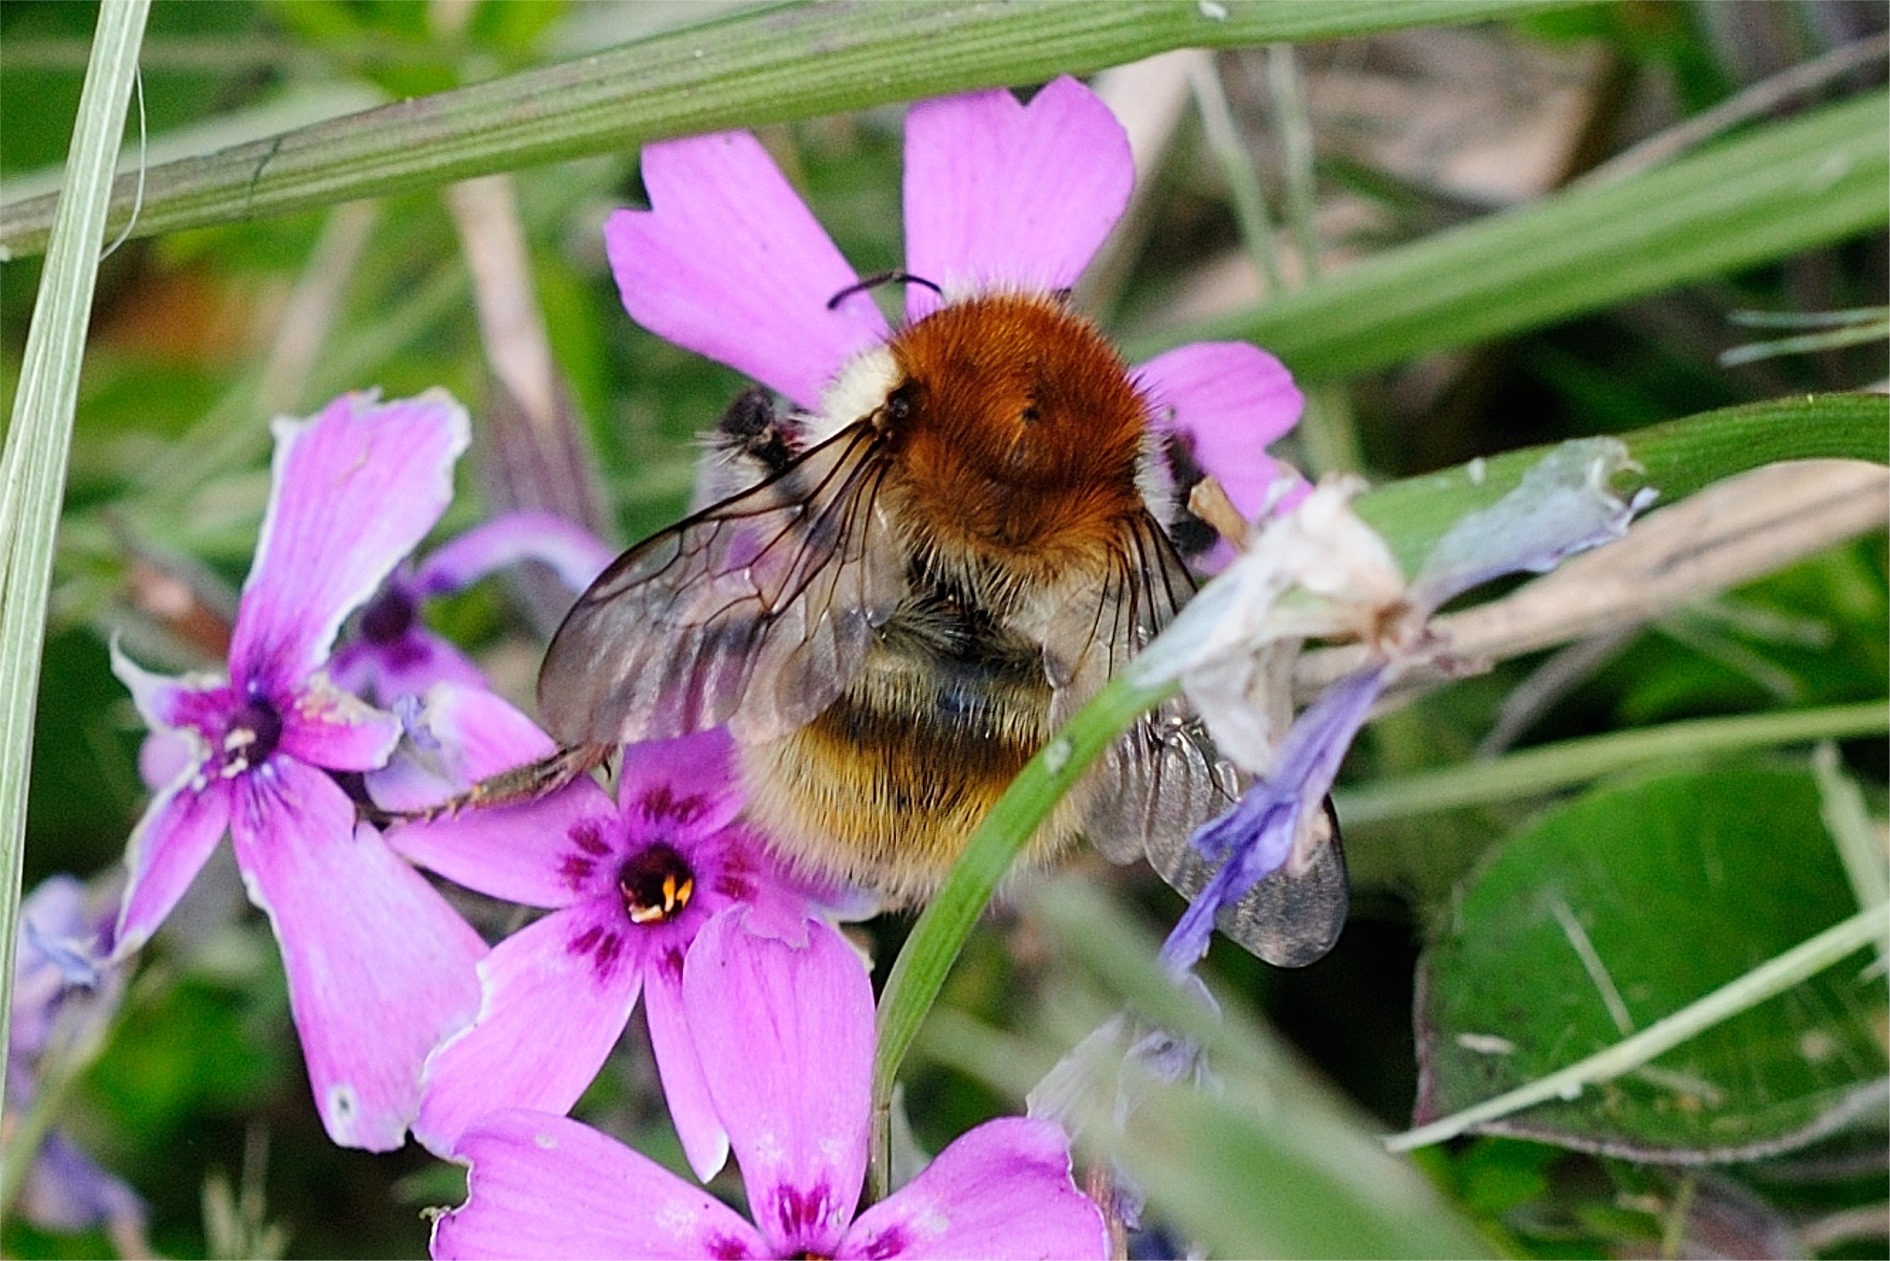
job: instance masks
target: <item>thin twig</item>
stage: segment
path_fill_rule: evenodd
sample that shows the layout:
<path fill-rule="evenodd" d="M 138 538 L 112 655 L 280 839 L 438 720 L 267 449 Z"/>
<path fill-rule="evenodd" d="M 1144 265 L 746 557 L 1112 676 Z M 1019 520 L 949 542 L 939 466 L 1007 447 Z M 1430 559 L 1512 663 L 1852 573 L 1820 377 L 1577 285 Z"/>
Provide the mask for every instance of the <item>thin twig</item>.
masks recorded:
<path fill-rule="evenodd" d="M 1753 579 L 1883 525 L 1890 496 L 1890 468 L 1860 462 L 1820 460 L 1771 465 L 1722 482 L 1636 522 L 1624 539 L 1576 558 L 1505 598 L 1434 620 L 1432 629 L 1446 638 L 1460 674 L 1462 663 L 1500 660 L 1575 640 L 1640 626 L 1689 603 Z M 1295 669 L 1295 693 L 1308 697 L 1363 664 L 1369 650 L 1354 644 L 1307 653 Z M 1392 693 L 1393 704 L 1446 679 L 1442 668 L 1415 669 Z"/>

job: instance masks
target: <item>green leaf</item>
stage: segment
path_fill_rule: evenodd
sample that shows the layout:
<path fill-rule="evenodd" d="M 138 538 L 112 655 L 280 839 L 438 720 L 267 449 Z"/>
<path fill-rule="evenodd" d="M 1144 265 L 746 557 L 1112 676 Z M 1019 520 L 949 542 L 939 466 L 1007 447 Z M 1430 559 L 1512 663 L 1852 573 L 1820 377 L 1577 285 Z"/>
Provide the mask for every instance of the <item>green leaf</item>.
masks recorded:
<path fill-rule="evenodd" d="M 1083 73 L 1180 47 L 1223 47 L 1339 37 L 1392 28 L 1474 20 L 1555 7 L 1540 0 L 1278 0 L 1211 4 L 1188 0 L 1113 0 L 1108 5 L 931 0 L 926 3 L 839 3 L 783 5 L 625 44 L 609 51 L 393 105 L 151 169 L 134 233 L 141 236 L 443 184 L 469 177 L 636 146 L 667 137 L 766 124 L 989 86 L 1038 83 L 1061 73 Z M 43 198 L 0 207 L 0 260 L 43 249 L 52 206 Z M 120 179 L 113 202 L 113 226 L 129 217 L 134 177 Z"/>
<path fill-rule="evenodd" d="M 1444 348 L 1476 343 L 1870 231 L 1890 219 L 1882 189 L 1890 178 L 1890 96 L 1877 93 L 1747 133 L 1707 150 L 1609 184 L 1569 190 L 1378 255 L 1254 309 L 1128 343 L 1137 359 L 1186 342 L 1230 337 L 1253 340 L 1274 352 L 1303 380 L 1341 379 Z"/>
<path fill-rule="evenodd" d="M 1595 791 L 1514 836 L 1464 893 L 1447 934 L 1421 965 L 1419 1028 L 1422 1081 L 1417 1120 L 1427 1122 L 1516 1088 L 1621 1041 L 1846 917 L 1855 907 L 1841 865 L 1819 819 L 1817 783 L 1804 769 L 1753 768 L 1660 777 Z M 1646 1065 L 1565 1101 L 1549 1101 L 1482 1128 L 1632 1158 L 1687 1163 L 1744 1159 L 1791 1149 L 1882 1107 L 1886 1060 L 1878 1037 L 1886 1009 L 1883 984 L 1842 965 L 1708 1029 Z"/>

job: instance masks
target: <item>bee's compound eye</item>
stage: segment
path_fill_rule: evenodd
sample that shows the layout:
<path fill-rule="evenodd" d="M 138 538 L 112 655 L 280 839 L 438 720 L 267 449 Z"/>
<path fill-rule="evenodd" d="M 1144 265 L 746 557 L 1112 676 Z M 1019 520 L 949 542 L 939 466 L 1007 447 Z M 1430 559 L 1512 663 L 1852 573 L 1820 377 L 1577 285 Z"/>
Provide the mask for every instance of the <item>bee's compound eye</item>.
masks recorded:
<path fill-rule="evenodd" d="M 903 422 L 910 418 L 913 410 L 913 388 L 909 382 L 899 386 L 889 393 L 884 406 L 885 415 L 888 421 L 894 423 Z"/>

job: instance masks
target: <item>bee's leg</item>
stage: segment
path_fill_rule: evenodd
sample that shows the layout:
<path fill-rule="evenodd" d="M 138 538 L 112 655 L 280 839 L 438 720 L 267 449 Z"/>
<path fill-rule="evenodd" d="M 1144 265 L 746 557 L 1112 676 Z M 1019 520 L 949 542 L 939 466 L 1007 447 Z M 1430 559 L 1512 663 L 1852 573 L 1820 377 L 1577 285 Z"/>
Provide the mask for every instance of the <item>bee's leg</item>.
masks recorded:
<path fill-rule="evenodd" d="M 383 827 L 397 822 L 430 821 L 458 814 L 462 810 L 514 805 L 537 800 L 561 789 L 607 763 L 618 747 L 613 745 L 582 745 L 559 749 L 537 761 L 498 774 L 473 784 L 465 791 L 436 805 L 414 810 L 390 811 L 377 808 L 363 790 L 357 799 L 357 812 L 367 821 Z"/>
<path fill-rule="evenodd" d="M 1172 542 L 1186 561 L 1195 562 L 1210 549 L 1220 536 L 1213 526 L 1189 509 L 1190 492 L 1206 478 L 1206 472 L 1195 458 L 1191 443 L 1182 435 L 1169 433 L 1161 443 L 1161 454 L 1171 478 L 1170 501 L 1160 519 Z"/>
<path fill-rule="evenodd" d="M 770 392 L 753 386 L 731 401 L 708 440 L 709 449 L 701 464 L 693 508 L 700 509 L 748 489 L 784 471 L 803 450 L 803 427 L 797 414 L 778 412 Z"/>

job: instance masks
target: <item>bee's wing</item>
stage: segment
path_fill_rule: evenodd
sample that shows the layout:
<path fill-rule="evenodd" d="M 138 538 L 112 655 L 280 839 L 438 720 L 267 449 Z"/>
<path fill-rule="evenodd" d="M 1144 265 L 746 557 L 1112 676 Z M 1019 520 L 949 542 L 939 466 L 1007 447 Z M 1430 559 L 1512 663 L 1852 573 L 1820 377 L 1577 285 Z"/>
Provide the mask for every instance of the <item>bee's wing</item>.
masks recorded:
<path fill-rule="evenodd" d="M 627 551 L 602 574 L 568 614 L 547 651 L 538 682 L 539 707 L 550 733 L 565 745 L 622 743 L 677 737 L 726 723 L 739 741 L 760 742 L 782 736 L 812 720 L 842 692 L 863 662 L 874 625 L 886 618 L 905 590 L 905 570 L 874 503 L 886 463 L 875 431 L 860 422 L 798 458 L 761 484 L 714 505 Z"/>
<path fill-rule="evenodd" d="M 1317 961 L 1331 949 L 1343 928 L 1349 904 L 1348 877 L 1336 815 L 1328 798 L 1321 812 L 1308 821 L 1285 864 L 1254 885 L 1239 901 L 1217 914 L 1216 927 L 1252 953 L 1278 967 L 1302 967 Z M 1150 861 L 1165 882 L 1193 902 L 1218 869 L 1208 865 L 1182 834 L 1179 838 L 1150 839 L 1147 852 Z"/>
<path fill-rule="evenodd" d="M 1141 718 L 1105 754 L 1094 769 L 1082 823 L 1086 835 L 1111 860 L 1123 863 L 1144 855 L 1166 883 L 1193 901 L 1215 873 L 1188 842 L 1196 830 L 1233 807 L 1244 785 L 1234 767 L 1218 755 L 1200 720 L 1178 695 Z M 1055 619 L 1045 641 L 1057 694 L 1051 709 L 1057 727 L 1167 625 L 1193 592 L 1193 580 L 1155 520 L 1146 517 L 1130 534 L 1121 561 L 1097 607 Z M 1348 886 L 1339 832 L 1328 802 L 1325 811 L 1304 829 L 1287 864 L 1254 886 L 1239 902 L 1216 917 L 1221 930 L 1251 952 L 1278 966 L 1303 966 L 1323 956 L 1336 940 L 1347 913 Z"/>

